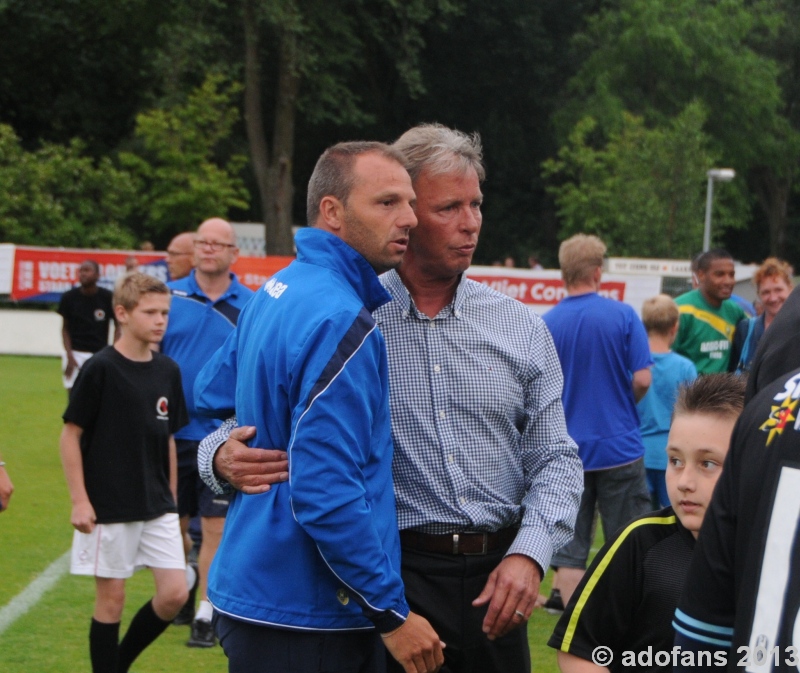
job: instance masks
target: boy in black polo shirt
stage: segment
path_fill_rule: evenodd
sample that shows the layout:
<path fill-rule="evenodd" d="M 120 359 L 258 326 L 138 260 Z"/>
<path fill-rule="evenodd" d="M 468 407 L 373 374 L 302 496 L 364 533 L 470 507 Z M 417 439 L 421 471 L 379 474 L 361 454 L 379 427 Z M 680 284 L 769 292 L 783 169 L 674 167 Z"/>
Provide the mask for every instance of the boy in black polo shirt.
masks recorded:
<path fill-rule="evenodd" d="M 744 382 L 733 374 L 714 374 L 702 377 L 680 390 L 675 406 L 667 446 L 668 461 L 666 479 L 671 506 L 636 519 L 621 529 L 600 550 L 573 595 L 547 645 L 558 649 L 558 664 L 562 673 L 580 673 L 591 671 L 671 671 L 674 633 L 671 622 L 683 586 L 697 536 L 727 452 L 733 427 L 743 407 Z"/>
<path fill-rule="evenodd" d="M 90 653 L 93 672 L 125 673 L 135 658 L 168 626 L 187 599 L 184 554 L 175 501 L 177 474 L 174 432 L 187 422 L 179 368 L 173 361 L 149 348 L 160 342 L 166 329 L 170 298 L 166 285 L 154 278 L 137 272 L 121 278 L 114 292 L 114 314 L 123 331 L 120 339 L 88 360 L 78 375 L 68 407 L 63 416 L 65 423 L 61 438 L 61 454 L 72 503 L 71 522 L 75 529 L 72 551 L 71 573 L 96 577 L 96 603 L 90 631 Z M 118 643 L 119 625 L 124 605 L 124 581 L 140 567 L 151 567 L 157 592 L 135 615 L 122 642 Z"/>

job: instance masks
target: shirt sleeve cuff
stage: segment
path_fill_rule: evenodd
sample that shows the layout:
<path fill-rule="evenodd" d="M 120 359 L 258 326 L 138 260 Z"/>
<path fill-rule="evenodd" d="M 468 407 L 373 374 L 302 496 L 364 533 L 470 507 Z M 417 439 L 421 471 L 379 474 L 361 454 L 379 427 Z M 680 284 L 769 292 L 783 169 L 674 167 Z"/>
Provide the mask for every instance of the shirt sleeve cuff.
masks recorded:
<path fill-rule="evenodd" d="M 550 540 L 544 536 L 532 526 L 522 526 L 519 531 L 515 539 L 507 551 L 506 556 L 513 554 L 520 554 L 528 557 L 537 563 L 542 574 L 546 573 L 554 551 Z"/>
<path fill-rule="evenodd" d="M 199 445 L 197 458 L 199 475 L 206 485 L 215 493 L 219 495 L 232 493 L 235 489 L 225 481 L 217 477 L 213 468 L 213 460 L 217 451 L 227 440 L 231 432 L 236 426 L 236 418 L 232 417 L 224 422 L 222 426 L 202 440 Z"/>

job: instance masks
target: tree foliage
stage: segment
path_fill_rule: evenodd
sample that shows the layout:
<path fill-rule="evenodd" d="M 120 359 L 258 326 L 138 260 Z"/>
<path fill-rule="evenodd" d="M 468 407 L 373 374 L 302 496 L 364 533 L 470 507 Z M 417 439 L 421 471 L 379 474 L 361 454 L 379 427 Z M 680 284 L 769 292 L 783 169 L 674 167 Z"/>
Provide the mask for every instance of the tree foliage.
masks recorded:
<path fill-rule="evenodd" d="M 203 84 L 192 92 L 184 103 L 165 109 L 154 109 L 137 115 L 135 136 L 140 143 L 137 152 L 122 152 L 118 158 L 136 182 L 139 193 L 137 209 L 141 217 L 143 232 L 148 236 L 172 235 L 186 229 L 211 216 L 227 217 L 232 208 L 247 209 L 248 197 L 240 173 L 247 160 L 241 153 L 222 157 L 221 150 L 239 116 L 233 101 L 241 89 L 240 85 L 226 82 L 222 75 L 209 75 Z"/>
<path fill-rule="evenodd" d="M 701 247 L 704 223 L 706 170 L 714 161 L 709 138 L 703 131 L 705 116 L 702 105 L 694 102 L 666 126 L 647 128 L 642 118 L 625 113 L 606 143 L 595 145 L 598 124 L 592 117 L 586 117 L 577 124 L 568 142 L 558 153 L 558 158 L 544 162 L 544 175 L 561 180 L 560 184 L 551 186 L 562 222 L 561 236 L 565 238 L 579 232 L 593 233 L 603 237 L 615 255 L 678 258 L 690 257 Z M 743 218 L 724 210 L 714 221 L 715 233 L 727 226 L 742 226 Z"/>
<path fill-rule="evenodd" d="M 717 162 L 734 168 L 743 179 L 736 182 L 742 218 L 750 218 L 748 188 L 756 190 L 777 244 L 786 226 L 787 183 L 800 160 L 800 135 L 786 114 L 782 99 L 781 66 L 763 47 L 776 38 L 785 15 L 778 0 L 755 3 L 739 0 L 621 0 L 609 4 L 589 20 L 587 29 L 575 37 L 574 45 L 585 54 L 582 66 L 568 86 L 570 101 L 556 119 L 562 135 L 587 113 L 597 120 L 599 131 L 607 137 L 618 130 L 625 110 L 642 117 L 650 128 L 666 128 L 691 101 L 701 101 L 707 113 L 703 129 L 708 136 Z"/>
<path fill-rule="evenodd" d="M 25 151 L 11 126 L 0 124 L 0 240 L 32 245 L 113 248 L 130 248 L 134 242 L 133 234 L 125 228 L 125 222 L 131 211 L 136 195 L 128 175 L 114 167 L 109 158 L 95 160 L 87 155 L 83 141 L 74 140 L 68 145 L 46 144 L 34 152 Z"/>
<path fill-rule="evenodd" d="M 421 121 L 436 121 L 483 136 L 487 169 L 483 232 L 475 260 L 484 263 L 511 253 L 522 261 L 532 249 L 552 266 L 563 222 L 547 184 L 589 189 L 565 170 L 543 178 L 541 162 L 566 147 L 584 118 L 591 115 L 597 125 L 585 138 L 585 151 L 623 153 L 622 141 L 657 145 L 656 132 L 668 138 L 682 113 L 696 101 L 705 112 L 705 149 L 717 165 L 735 167 L 738 178 L 715 193 L 714 229 L 747 219 L 749 227 L 722 240 L 743 259 L 755 261 L 773 250 L 800 264 L 800 199 L 795 180 L 800 154 L 800 5 L 794 0 L 541 0 L 384 0 L 235 0 L 64 0 L 0 0 L 0 122 L 12 125 L 19 150 L 35 155 L 43 149 L 94 158 L 94 170 L 117 163 L 122 150 L 134 193 L 129 211 L 110 218 L 128 239 L 146 237 L 163 246 L 172 231 L 192 226 L 213 211 L 270 223 L 270 251 L 289 250 L 289 226 L 301 220 L 304 186 L 321 149 L 337 141 L 358 138 L 389 140 Z M 217 135 L 211 150 L 193 147 L 190 120 L 177 114 L 210 73 L 243 83 L 245 95 L 233 92 L 227 102 L 227 136 Z M 661 192 L 636 196 L 639 201 L 668 202 Z M 85 229 L 75 244 L 86 245 L 99 237 Z M 702 196 L 706 179 L 699 177 L 693 194 Z M 637 132 L 625 112 L 642 121 Z M 240 170 L 247 154 L 250 170 Z"/>
<path fill-rule="evenodd" d="M 457 8 L 457 0 L 412 0 L 380 2 L 357 0 L 333 3 L 322 0 L 242 0 L 245 53 L 245 120 L 251 159 L 265 224 L 268 250 L 274 254 L 291 254 L 292 248 L 295 141 L 297 118 L 301 113 L 308 123 L 364 124 L 373 122 L 375 106 L 365 99 L 358 80 L 387 66 L 384 77 L 399 77 L 408 95 L 415 96 L 424 90 L 419 70 L 419 56 L 424 46 L 422 26 L 439 15 L 453 14 Z M 272 100 L 272 115 L 265 114 L 266 100 Z M 271 134 L 266 131 L 269 117 L 271 121 Z"/>

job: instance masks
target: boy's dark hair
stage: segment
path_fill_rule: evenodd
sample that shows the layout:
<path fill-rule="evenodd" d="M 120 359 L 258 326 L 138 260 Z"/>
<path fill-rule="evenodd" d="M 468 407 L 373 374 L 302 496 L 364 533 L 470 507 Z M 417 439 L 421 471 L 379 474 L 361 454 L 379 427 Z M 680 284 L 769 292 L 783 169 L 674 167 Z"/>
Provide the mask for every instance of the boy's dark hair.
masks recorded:
<path fill-rule="evenodd" d="M 680 388 L 673 411 L 673 418 L 679 415 L 697 413 L 728 417 L 738 417 L 744 406 L 745 384 L 745 378 L 732 373 L 719 373 L 700 376 L 695 381 Z"/>
<path fill-rule="evenodd" d="M 648 333 L 655 333 L 664 336 L 668 335 L 680 318 L 680 313 L 677 303 L 668 295 L 662 293 L 644 301 L 642 307 L 642 321 Z"/>
<path fill-rule="evenodd" d="M 130 311 L 136 307 L 143 295 L 152 293 L 169 295 L 169 289 L 162 281 L 150 275 L 139 272 L 132 272 L 122 276 L 116 281 L 112 301 L 113 306 L 121 305 L 126 311 Z"/>

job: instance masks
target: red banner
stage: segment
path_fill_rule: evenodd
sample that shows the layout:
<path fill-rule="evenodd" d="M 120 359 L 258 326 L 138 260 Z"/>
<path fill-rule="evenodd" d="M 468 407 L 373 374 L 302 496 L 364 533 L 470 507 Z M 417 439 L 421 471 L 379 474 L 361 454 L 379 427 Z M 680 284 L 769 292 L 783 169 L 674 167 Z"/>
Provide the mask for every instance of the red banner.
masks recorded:
<path fill-rule="evenodd" d="M 523 272 L 516 271 L 515 275 L 507 275 L 500 271 L 488 274 L 485 269 L 474 267 L 466 273 L 473 280 L 485 284 L 494 289 L 526 304 L 541 306 L 553 306 L 567 295 L 562 279 L 541 277 L 547 275 L 553 275 L 554 271 L 540 272 L 535 271 Z M 602 281 L 599 292 L 600 295 L 620 301 L 625 301 L 626 282 Z M 526 273 L 527 277 L 520 277 L 519 273 Z"/>
<path fill-rule="evenodd" d="M 14 249 L 13 272 L 11 298 L 17 301 L 58 302 L 62 293 L 78 284 L 78 270 L 82 262 L 88 259 L 96 261 L 100 267 L 100 285 L 111 290 L 117 278 L 126 272 L 126 258 L 136 257 L 138 270 L 156 277 L 166 282 L 169 278 L 166 262 L 166 254 L 162 252 L 128 251 L 108 251 L 81 249 L 64 249 L 25 247 L 18 246 Z M 290 263 L 294 257 L 240 257 L 232 269 L 243 283 L 255 291 L 273 274 Z"/>

